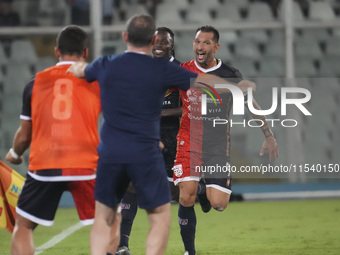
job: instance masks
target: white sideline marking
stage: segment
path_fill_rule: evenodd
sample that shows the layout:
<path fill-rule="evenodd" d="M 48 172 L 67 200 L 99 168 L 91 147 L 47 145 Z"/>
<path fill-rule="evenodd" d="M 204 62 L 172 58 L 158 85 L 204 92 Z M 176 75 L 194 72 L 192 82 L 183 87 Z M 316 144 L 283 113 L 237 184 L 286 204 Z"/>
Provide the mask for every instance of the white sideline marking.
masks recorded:
<path fill-rule="evenodd" d="M 78 222 L 78 223 L 61 232 L 61 233 L 55 236 L 47 242 L 44 244 L 38 247 L 35 252 L 34 255 L 37 255 L 52 247 L 66 238 L 70 235 L 72 234 L 79 229 L 83 227 L 83 225 L 82 224 Z"/>
<path fill-rule="evenodd" d="M 315 199 L 336 198 L 340 198 L 340 190 L 336 190 L 332 191 L 307 191 L 285 192 L 275 192 L 253 193 L 244 193 L 243 196 L 246 201 L 276 200 L 293 199 Z"/>

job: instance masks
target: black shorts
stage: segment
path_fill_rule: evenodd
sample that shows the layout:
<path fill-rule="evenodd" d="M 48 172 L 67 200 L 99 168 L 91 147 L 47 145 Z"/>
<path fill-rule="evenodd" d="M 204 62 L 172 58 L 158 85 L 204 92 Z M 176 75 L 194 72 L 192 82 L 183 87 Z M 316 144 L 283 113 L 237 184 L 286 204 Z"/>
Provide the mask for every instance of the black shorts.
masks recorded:
<path fill-rule="evenodd" d="M 55 215 L 61 196 L 64 191 L 70 191 L 72 195 L 77 208 L 80 221 L 83 225 L 93 224 L 94 215 L 94 207 L 95 203 L 94 198 L 94 190 L 95 180 L 70 181 L 54 182 L 45 182 L 36 180 L 27 173 L 27 177 L 18 200 L 16 212 L 22 216 L 38 224 L 49 226 L 53 225 Z"/>
<path fill-rule="evenodd" d="M 205 170 L 209 169 L 210 166 L 211 172 L 207 171 L 203 174 L 205 182 L 207 187 L 211 187 L 217 189 L 226 193 L 231 194 L 231 188 L 232 180 L 229 161 L 229 157 L 221 156 L 209 156 L 211 157 L 206 157 L 203 165 Z"/>

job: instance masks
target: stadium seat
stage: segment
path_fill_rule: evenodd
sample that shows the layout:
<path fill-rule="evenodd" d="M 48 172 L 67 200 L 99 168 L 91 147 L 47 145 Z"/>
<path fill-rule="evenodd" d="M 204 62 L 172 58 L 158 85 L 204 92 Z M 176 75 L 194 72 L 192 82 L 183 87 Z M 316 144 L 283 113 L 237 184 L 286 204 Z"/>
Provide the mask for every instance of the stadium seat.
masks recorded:
<path fill-rule="evenodd" d="M 219 0 L 208 0 L 210 1 L 202 0 L 193 0 L 191 6 L 195 6 L 193 7 L 201 9 L 206 9 L 211 11 L 215 11 L 216 10 L 220 7 L 220 3 Z"/>
<path fill-rule="evenodd" d="M 1 141 L 0 146 L 0 152 L 4 157 L 8 151 L 12 146 L 14 136 L 17 130 L 20 125 L 20 119 L 19 117 L 21 112 L 22 100 L 22 96 L 18 94 L 19 95 L 5 96 L 2 101 L 3 105 L 1 115 L 1 120 L 0 137 Z M 15 170 L 23 174 L 27 173 L 27 161 L 29 153 L 28 149 L 24 154 L 24 161 L 21 165 L 16 165 Z"/>
<path fill-rule="evenodd" d="M 248 14 L 246 18 L 246 21 L 251 22 L 271 22 L 275 20 L 272 13 L 271 9 L 268 4 L 261 2 L 252 2 L 254 3 L 250 3 L 248 9 Z"/>
<path fill-rule="evenodd" d="M 124 52 L 127 48 L 127 46 L 125 42 L 124 42 L 122 38 L 119 38 L 119 39 L 107 42 L 109 43 L 107 44 L 114 48 L 114 52 L 109 53 L 111 54 L 120 54 Z"/>
<path fill-rule="evenodd" d="M 180 11 L 176 5 L 172 4 L 162 4 L 164 5 L 160 5 L 157 7 L 156 16 L 156 22 L 157 26 L 167 26 L 178 25 L 182 24 L 183 20 L 180 14 Z"/>
<path fill-rule="evenodd" d="M 54 58 L 50 57 L 42 57 L 38 59 L 38 62 L 35 67 L 35 72 L 38 72 L 55 65 L 57 62 L 58 61 Z"/>
<path fill-rule="evenodd" d="M 188 9 L 187 9 L 185 17 L 185 22 L 189 24 L 208 24 L 212 23 L 213 19 L 212 20 L 211 12 L 209 8 L 202 8 L 194 6 L 193 6 Z"/>
<path fill-rule="evenodd" d="M 284 39 L 274 38 L 270 38 L 265 45 L 265 56 L 272 57 L 277 57 L 284 58 L 285 56 L 285 46 Z"/>
<path fill-rule="evenodd" d="M 328 30 L 324 28 L 320 29 L 306 29 L 301 31 L 300 35 L 297 36 L 296 39 L 299 40 L 301 39 L 305 41 L 316 41 L 320 43 L 324 43 L 329 40 L 331 36 Z"/>
<path fill-rule="evenodd" d="M 239 40 L 235 45 L 235 58 L 240 57 L 245 57 L 250 58 L 254 60 L 258 60 L 262 57 L 261 56 L 258 46 L 255 42 L 247 40 Z"/>
<path fill-rule="evenodd" d="M 186 10 L 190 5 L 188 1 L 186 0 L 163 0 L 156 6 L 158 6 L 157 8 L 163 5 L 165 5 L 169 8 L 170 12 L 173 8 L 176 8 L 178 10 Z"/>
<path fill-rule="evenodd" d="M 335 163 L 338 162 L 338 155 L 340 155 L 340 145 L 339 147 L 340 142 L 339 135 L 333 143 L 332 142 L 331 149 L 331 159 L 330 161 Z"/>
<path fill-rule="evenodd" d="M 134 5 L 129 5 L 129 7 L 124 9 L 125 17 L 127 19 L 133 16 L 133 15 L 140 14 L 149 14 L 147 9 L 146 9 L 145 5 L 141 4 L 132 4 Z"/>
<path fill-rule="evenodd" d="M 11 48 L 10 60 L 18 62 L 24 62 L 29 65 L 33 65 L 37 64 L 38 60 L 37 54 L 35 49 L 30 40 L 26 39 L 12 41 Z"/>
<path fill-rule="evenodd" d="M 292 6 L 293 11 L 292 16 L 294 21 L 302 21 L 306 19 L 305 16 L 304 16 L 300 6 L 295 0 L 293 3 L 293 8 Z M 283 3 L 283 1 L 281 1 L 281 3 L 278 8 L 278 19 L 282 21 L 285 19 L 285 7 Z"/>
<path fill-rule="evenodd" d="M 309 57 L 301 58 L 296 57 L 295 60 L 295 76 L 298 77 L 304 78 L 309 77 L 317 77 L 317 70 L 315 66 L 314 59 Z"/>
<path fill-rule="evenodd" d="M 321 77 L 340 77 L 340 72 L 339 68 L 340 64 L 340 56 L 334 56 L 324 55 L 319 61 L 319 65 L 318 76 Z"/>
<path fill-rule="evenodd" d="M 18 62 L 14 61 L 14 62 L 10 60 L 7 66 L 7 74 L 5 78 L 4 87 L 4 92 L 5 96 L 10 95 L 21 95 L 23 91 L 24 87 L 33 74 L 29 66 L 24 62 Z"/>
<path fill-rule="evenodd" d="M 305 163 L 309 164 L 310 166 L 318 164 L 326 164 L 330 162 L 330 154 L 329 154 L 331 146 L 319 146 L 320 142 L 319 139 L 313 141 L 314 137 L 312 135 L 308 135 L 308 139 L 304 144 L 304 157 Z M 309 176 L 310 178 L 313 173 L 312 172 Z M 306 130 L 307 134 L 308 130 Z M 325 140 L 321 141 L 324 142 Z"/>
<path fill-rule="evenodd" d="M 2 71 L 0 71 L 0 84 L 3 84 L 5 77 Z M 1 89 L 0 92 L 1 94 Z"/>
<path fill-rule="evenodd" d="M 314 40 L 303 39 L 297 38 L 297 40 L 295 42 L 295 52 L 298 58 L 299 57 L 311 57 L 315 59 L 321 58 L 323 54 L 318 43 L 315 39 L 314 37 Z"/>
<path fill-rule="evenodd" d="M 235 5 L 239 8 L 241 9 L 243 8 L 247 8 L 249 5 L 249 1 L 247 0 L 224 0 L 223 2 L 222 0 L 222 5 L 227 4 L 231 4 Z"/>
<path fill-rule="evenodd" d="M 261 57 L 260 64 L 259 62 L 260 66 L 259 76 L 262 77 L 284 77 L 285 75 L 285 66 L 284 59 L 279 57 L 276 57 L 266 56 L 262 58 Z"/>
<path fill-rule="evenodd" d="M 14 120 L 18 120 L 16 124 L 18 124 L 20 113 L 21 115 L 22 99 L 22 94 L 23 90 L 22 89 L 21 93 L 11 94 L 12 95 L 7 95 L 4 97 L 2 102 L 3 106 L 2 112 L 3 120 L 3 126 L 7 125 L 6 122 L 9 122 Z"/>
<path fill-rule="evenodd" d="M 294 80 L 295 84 L 293 84 L 294 86 L 304 88 L 309 90 L 310 91 L 311 91 L 314 84 L 313 85 L 313 80 L 315 79 L 307 78 L 295 78 Z M 284 85 L 286 86 L 289 84 Z"/>
<path fill-rule="evenodd" d="M 0 72 L 4 72 L 6 68 L 6 66 L 8 63 L 8 59 L 5 53 L 5 51 L 0 41 Z"/>
<path fill-rule="evenodd" d="M 238 40 L 238 36 L 236 32 L 234 31 L 221 31 L 219 32 L 220 36 L 220 40 L 219 43 L 222 44 L 229 44 L 234 43 Z"/>
<path fill-rule="evenodd" d="M 2 71 L 0 71 L 0 113 L 2 110 L 2 101 L 4 86 L 5 78 Z M 0 128 L 1 126 L 1 117 L 0 119 Z"/>
<path fill-rule="evenodd" d="M 255 30 L 245 31 L 247 30 L 241 31 L 240 36 L 241 40 L 249 40 L 253 41 L 257 43 L 266 43 L 268 40 L 268 36 L 265 30 L 263 29 L 257 29 L 259 30 Z"/>
<path fill-rule="evenodd" d="M 59 26 L 63 25 L 70 24 L 71 18 L 71 9 L 68 5 L 66 1 L 43 0 L 39 0 L 39 17 L 38 22 L 40 26 Z"/>
<path fill-rule="evenodd" d="M 237 57 L 235 55 L 232 61 L 230 61 L 232 65 L 240 71 L 244 78 L 253 78 L 258 76 L 258 72 L 255 66 L 254 60 L 250 58 L 241 57 Z"/>
<path fill-rule="evenodd" d="M 339 38 L 340 36 L 340 29 L 338 28 L 333 28 L 332 31 L 333 36 Z"/>
<path fill-rule="evenodd" d="M 340 37 L 331 37 L 326 43 L 326 54 L 330 56 L 334 55 L 339 56 L 340 56 L 340 46 L 339 48 L 340 42 Z"/>
<path fill-rule="evenodd" d="M 321 78 L 313 79 L 312 82 L 314 88 L 319 87 L 320 87 L 323 89 L 327 89 L 329 93 L 336 97 L 336 96 L 340 96 L 340 82 L 339 78 L 332 77 L 329 77 L 325 78 Z M 325 93 L 324 91 L 323 93 Z M 338 103 L 340 103 L 339 101 Z"/>
<path fill-rule="evenodd" d="M 230 130 L 232 143 L 232 149 L 236 148 L 242 151 L 244 150 L 245 145 L 242 145 L 237 142 L 238 143 L 234 143 L 235 141 L 241 137 L 244 139 L 247 139 L 247 133 L 245 129 L 242 125 L 233 125 Z M 230 117 L 230 122 L 231 120 L 235 123 L 243 123 L 245 117 L 241 115 L 233 115 L 231 112 Z M 235 137 L 236 135 L 236 139 Z"/>
<path fill-rule="evenodd" d="M 256 81 L 257 88 L 255 94 L 254 92 L 254 97 L 257 102 L 261 108 L 261 109 L 265 110 L 269 110 L 273 105 L 273 101 L 276 96 L 274 95 L 273 97 L 273 88 L 278 88 L 278 94 L 280 90 L 280 80 L 277 78 L 266 78 L 262 77 L 260 78 L 256 78 L 255 83 Z M 278 102 L 276 111 L 268 116 L 268 115 L 265 117 L 272 118 L 280 118 L 279 113 L 280 113 L 279 108 L 280 110 L 280 103 Z"/>
<path fill-rule="evenodd" d="M 313 89 L 310 93 L 318 100 L 311 100 L 311 103 L 307 105 L 307 109 L 311 112 L 312 116 L 307 116 L 306 118 L 305 125 L 306 129 L 310 129 L 314 127 L 318 127 L 320 132 L 322 132 L 329 137 L 330 140 L 334 137 L 334 133 L 338 133 L 338 126 L 336 125 L 337 121 L 338 111 L 339 106 L 335 102 L 334 98 L 325 96 L 319 96 Z M 320 130 L 320 124 L 323 127 Z M 331 143 L 329 140 L 329 144 Z M 308 139 L 308 137 L 305 138 Z"/>
<path fill-rule="evenodd" d="M 4 146 L 4 148 L 10 148 L 12 145 L 13 138 L 16 131 L 20 124 L 20 120 L 19 118 L 21 111 L 22 102 L 22 98 L 21 94 L 17 94 L 7 95 L 3 97 L 2 102 L 2 117 L 1 128 L 3 133 L 3 137 L 2 146 Z"/>
<path fill-rule="evenodd" d="M 192 41 L 194 37 L 193 35 L 190 40 L 183 38 L 178 37 L 176 40 L 177 40 L 176 44 L 175 49 L 176 58 L 180 61 L 182 62 L 186 62 L 194 58 L 194 55 Z"/>
<path fill-rule="evenodd" d="M 40 0 L 32 0 L 28 1 L 22 0 L 13 0 L 12 5 L 13 10 L 14 10 L 18 13 L 20 17 L 20 21 L 21 25 L 28 26 L 34 26 L 38 25 L 39 12 L 39 8 Z"/>
<path fill-rule="evenodd" d="M 233 59 L 233 55 L 229 48 L 230 47 L 226 47 L 226 44 L 221 44 L 220 47 L 219 51 L 216 53 L 216 57 L 220 59 L 224 62 L 229 62 Z"/>
<path fill-rule="evenodd" d="M 314 85 L 311 91 L 312 95 L 314 95 L 317 100 L 311 100 L 310 107 L 312 109 L 310 110 L 320 114 L 319 118 L 324 118 L 326 114 L 321 114 L 327 109 L 328 116 L 329 120 L 332 120 L 332 114 L 338 114 L 339 105 L 337 104 L 335 94 L 336 96 L 335 89 L 331 87 L 337 85 L 333 83 L 335 79 L 320 79 L 318 83 Z"/>
<path fill-rule="evenodd" d="M 330 133 L 328 127 L 332 125 L 332 121 L 320 117 L 328 113 L 321 107 L 317 107 L 322 110 L 318 112 L 313 111 L 314 115 L 309 119 L 311 119 L 305 127 L 303 131 L 304 133 L 305 156 L 306 162 L 311 163 L 326 163 L 327 160 L 329 160 L 329 156 L 328 152 L 330 148 L 332 143 Z M 323 128 L 320 129 L 321 122 Z"/>
<path fill-rule="evenodd" d="M 14 0 L 13 2 L 12 0 L 12 9 L 16 12 L 17 12 L 20 18 L 20 22 L 22 25 L 26 25 L 27 24 L 26 19 L 31 15 L 28 15 L 27 8 L 32 5 L 36 4 L 35 6 L 37 9 L 38 5 L 37 1 L 32 1 L 32 3 L 28 3 L 31 1 Z"/>
<path fill-rule="evenodd" d="M 216 11 L 216 17 L 215 21 L 218 22 L 222 23 L 227 22 L 237 22 L 241 21 L 240 10 L 239 12 L 239 7 L 236 3 L 227 1 L 225 1 L 224 4 L 220 5 L 218 9 Z"/>
<path fill-rule="evenodd" d="M 125 19 L 127 20 L 128 19 L 134 15 L 139 14 L 150 14 L 145 6 L 146 5 L 141 4 L 132 4 L 134 5 L 129 5 L 129 7 L 128 8 L 124 8 L 123 11 L 125 15 Z"/>
<path fill-rule="evenodd" d="M 281 29 L 273 29 L 275 30 L 270 30 L 269 33 L 269 39 L 267 40 L 278 42 L 276 41 L 281 41 L 283 44 L 283 42 L 285 39 L 285 31 Z"/>
<path fill-rule="evenodd" d="M 336 18 L 335 14 L 329 2 L 325 1 L 310 1 L 309 10 L 309 18 L 312 20 L 323 20 L 321 21 L 333 20 Z"/>

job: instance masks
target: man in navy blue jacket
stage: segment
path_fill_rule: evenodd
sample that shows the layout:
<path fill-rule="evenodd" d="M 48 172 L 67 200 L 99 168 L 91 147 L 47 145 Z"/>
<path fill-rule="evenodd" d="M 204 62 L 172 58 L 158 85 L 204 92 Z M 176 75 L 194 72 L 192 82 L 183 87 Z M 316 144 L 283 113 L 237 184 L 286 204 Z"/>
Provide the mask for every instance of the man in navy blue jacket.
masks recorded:
<path fill-rule="evenodd" d="M 101 101 L 104 120 L 101 130 L 100 144 L 98 148 L 99 156 L 95 192 L 96 207 L 95 218 L 90 237 L 91 255 L 104 255 L 110 241 L 110 231 L 115 218 L 117 208 L 131 180 L 136 189 L 138 204 L 147 211 L 150 224 L 150 228 L 146 242 L 146 255 L 160 255 L 164 254 L 168 238 L 171 218 L 170 207 L 170 193 L 162 153 L 159 147 L 160 135 L 160 119 L 163 101 L 166 91 L 171 88 L 176 88 L 188 90 L 190 86 L 190 79 L 202 82 L 209 78 L 212 84 L 218 84 L 226 81 L 213 75 L 205 74 L 197 74 L 186 70 L 164 58 L 153 58 L 149 55 L 153 46 L 155 27 L 154 19 L 148 15 L 139 15 L 131 18 L 127 23 L 127 29 L 123 33 L 123 38 L 127 45 L 127 51 L 119 55 L 101 57 L 91 63 L 79 62 L 70 67 L 69 71 L 78 77 L 85 77 L 87 81 L 97 80 L 100 85 Z M 248 87 L 256 87 L 253 83 L 243 82 L 237 85 L 244 93 Z"/>

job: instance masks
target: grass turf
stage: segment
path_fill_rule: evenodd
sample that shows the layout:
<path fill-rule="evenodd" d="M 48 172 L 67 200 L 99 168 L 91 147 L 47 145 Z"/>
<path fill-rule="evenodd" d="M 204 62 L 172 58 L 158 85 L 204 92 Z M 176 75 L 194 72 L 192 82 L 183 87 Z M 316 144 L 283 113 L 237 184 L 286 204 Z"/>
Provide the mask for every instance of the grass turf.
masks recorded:
<path fill-rule="evenodd" d="M 195 206 L 198 221 L 196 237 L 197 255 L 220 255 L 231 254 L 235 255 L 298 254 L 304 255 L 323 254 L 339 254 L 340 248 L 340 200 L 308 200 L 303 201 L 257 202 L 249 202 L 231 203 L 226 211 L 221 213 L 214 211 L 204 214 L 201 210 L 199 205 Z M 89 235 L 90 225 L 79 230 L 55 246 L 41 254 L 52 255 L 61 254 L 74 255 L 89 254 Z M 35 232 L 35 239 L 36 247 L 41 245 L 70 226 L 78 222 L 77 215 L 75 209 L 60 209 L 57 214 L 54 227 L 38 227 Z M 135 221 L 130 239 L 130 248 L 133 255 L 142 255 L 145 251 L 145 239 L 148 229 L 148 221 L 144 210 L 139 210 Z M 172 225 L 166 255 L 182 255 L 184 251 L 179 232 L 179 227 L 177 221 L 177 205 L 172 205 Z M 10 254 L 10 233 L 6 230 L 0 230 L 0 254 Z"/>

